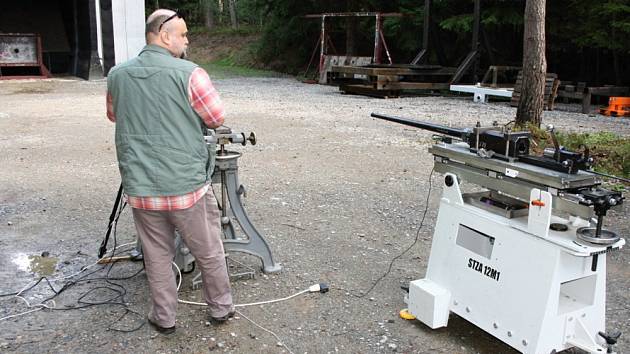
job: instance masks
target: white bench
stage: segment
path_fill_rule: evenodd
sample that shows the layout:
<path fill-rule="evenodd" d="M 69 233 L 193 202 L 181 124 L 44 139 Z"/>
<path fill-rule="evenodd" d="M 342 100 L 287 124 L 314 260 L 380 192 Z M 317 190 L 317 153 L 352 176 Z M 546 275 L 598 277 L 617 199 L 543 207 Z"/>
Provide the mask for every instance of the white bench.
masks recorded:
<path fill-rule="evenodd" d="M 500 88 L 496 88 L 484 87 L 476 85 L 451 85 L 450 88 L 451 91 L 473 93 L 473 101 L 476 102 L 487 103 L 487 96 L 496 96 L 512 98 L 513 89 Z"/>

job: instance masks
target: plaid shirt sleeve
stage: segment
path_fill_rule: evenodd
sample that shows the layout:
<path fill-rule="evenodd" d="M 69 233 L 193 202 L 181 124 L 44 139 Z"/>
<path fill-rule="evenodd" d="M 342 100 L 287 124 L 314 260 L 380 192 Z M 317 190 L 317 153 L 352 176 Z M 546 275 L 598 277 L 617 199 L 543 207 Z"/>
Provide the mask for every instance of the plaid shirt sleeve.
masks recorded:
<path fill-rule="evenodd" d="M 189 99 L 192 107 L 202 119 L 208 128 L 215 128 L 221 126 L 224 121 L 224 106 L 206 71 L 201 68 L 196 68 L 190 76 L 188 89 Z"/>
<path fill-rule="evenodd" d="M 106 106 L 107 118 L 112 122 L 116 122 L 116 117 L 114 112 L 113 103 L 113 99 L 111 94 L 108 90 L 106 98 Z"/>

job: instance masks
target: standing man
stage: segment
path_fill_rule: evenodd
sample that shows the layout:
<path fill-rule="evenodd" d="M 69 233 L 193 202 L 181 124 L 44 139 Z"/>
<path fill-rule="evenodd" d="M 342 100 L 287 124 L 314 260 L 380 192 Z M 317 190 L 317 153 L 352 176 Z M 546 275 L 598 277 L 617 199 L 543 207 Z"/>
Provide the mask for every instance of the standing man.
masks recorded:
<path fill-rule="evenodd" d="M 133 208 L 133 218 L 142 246 L 152 303 L 148 321 L 159 333 L 174 334 L 177 300 L 176 282 L 171 264 L 175 253 L 174 236 L 176 228 L 195 258 L 202 275 L 204 300 L 208 305 L 210 321 L 224 322 L 235 314 L 221 237 L 219 209 L 210 184 L 215 152 L 207 147 L 204 139 L 203 127 L 216 128 L 224 123 L 224 107 L 205 70 L 189 61 L 183 60 L 188 44 L 186 23 L 180 14 L 172 10 L 158 9 L 149 16 L 146 23 L 147 44 L 137 57 L 115 67 L 108 73 L 107 114 L 109 120 L 116 123 L 115 140 L 120 173 L 128 204 Z"/>

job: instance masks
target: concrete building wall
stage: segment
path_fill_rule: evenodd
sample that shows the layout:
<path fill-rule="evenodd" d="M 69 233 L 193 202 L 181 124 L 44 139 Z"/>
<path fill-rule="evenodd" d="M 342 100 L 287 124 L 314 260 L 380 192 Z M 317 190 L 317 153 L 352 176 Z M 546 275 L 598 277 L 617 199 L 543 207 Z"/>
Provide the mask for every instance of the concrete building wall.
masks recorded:
<path fill-rule="evenodd" d="M 114 38 L 115 58 L 116 64 L 123 62 L 138 55 L 138 54 L 145 44 L 145 5 L 143 0 L 112 0 L 112 17 L 114 32 Z"/>

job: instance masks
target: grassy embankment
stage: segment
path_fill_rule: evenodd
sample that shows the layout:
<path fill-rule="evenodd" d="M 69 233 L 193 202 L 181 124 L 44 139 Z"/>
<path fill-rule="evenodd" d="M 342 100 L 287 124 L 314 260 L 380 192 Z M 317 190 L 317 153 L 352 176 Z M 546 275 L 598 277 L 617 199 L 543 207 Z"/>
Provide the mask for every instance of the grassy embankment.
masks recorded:
<path fill-rule="evenodd" d="M 212 79 L 222 79 L 236 77 L 278 77 L 284 75 L 273 71 L 258 69 L 265 66 L 256 61 L 255 51 L 260 31 L 256 26 L 242 26 L 236 30 L 223 27 L 210 31 L 203 28 L 191 28 L 189 36 L 190 42 L 189 58 L 207 70 Z"/>

